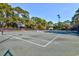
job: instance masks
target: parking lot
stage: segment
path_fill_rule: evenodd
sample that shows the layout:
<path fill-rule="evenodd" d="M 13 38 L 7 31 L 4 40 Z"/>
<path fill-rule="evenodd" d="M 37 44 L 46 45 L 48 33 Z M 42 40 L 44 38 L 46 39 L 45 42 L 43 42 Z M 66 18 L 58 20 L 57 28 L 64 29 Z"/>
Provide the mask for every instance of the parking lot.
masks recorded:
<path fill-rule="evenodd" d="M 49 33 L 48 32 L 40 31 L 12 31 L 8 32 L 4 32 L 4 35 L 1 35 L 0 33 L 0 55 L 3 56 L 6 52 L 8 50 L 15 56 L 78 56 L 79 54 L 79 36 L 70 35 L 64 34 Z"/>

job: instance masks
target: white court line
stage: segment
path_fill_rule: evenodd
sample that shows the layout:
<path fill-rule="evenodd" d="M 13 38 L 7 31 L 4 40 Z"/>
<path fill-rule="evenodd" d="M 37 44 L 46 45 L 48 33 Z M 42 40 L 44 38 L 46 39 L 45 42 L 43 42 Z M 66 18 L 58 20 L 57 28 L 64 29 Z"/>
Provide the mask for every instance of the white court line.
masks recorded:
<path fill-rule="evenodd" d="M 29 36 L 24 36 L 27 38 L 37 39 L 38 38 L 34 38 Z M 41 41 L 49 42 L 49 41 L 44 39 Z M 7 35 L 10 36 L 16 36 L 17 38 L 17 35 Z M 20 38 L 21 38 L 21 37 L 20 36 Z M 40 39 L 39 38 L 39 40 L 40 40 Z"/>
<path fill-rule="evenodd" d="M 14 38 L 27 42 L 37 45 L 37 46 L 46 47 L 56 39 L 59 37 L 57 36 L 53 39 L 44 45 L 42 45 L 35 43 L 31 41 L 30 41 L 17 37 L 14 36 L 13 38 Z"/>
<path fill-rule="evenodd" d="M 40 40 L 40 39 L 28 36 L 27 37 L 25 36 L 27 38 L 37 39 Z M 42 39 L 42 41 L 49 42 L 48 40 Z"/>
<path fill-rule="evenodd" d="M 56 39 L 60 36 L 58 35 L 46 44 L 42 47 L 46 47 Z"/>
<path fill-rule="evenodd" d="M 44 45 L 42 45 L 35 43 L 34 42 L 23 39 L 12 35 L 8 35 L 8 36 L 12 36 L 14 38 L 27 42 L 34 44 L 41 47 L 46 47 L 56 39 L 57 39 L 58 35 L 53 39 Z"/>
<path fill-rule="evenodd" d="M 13 38 L 21 40 L 27 42 L 34 44 L 38 46 L 45 47 L 42 45 L 38 44 L 31 41 L 26 40 L 18 37 L 13 37 Z"/>

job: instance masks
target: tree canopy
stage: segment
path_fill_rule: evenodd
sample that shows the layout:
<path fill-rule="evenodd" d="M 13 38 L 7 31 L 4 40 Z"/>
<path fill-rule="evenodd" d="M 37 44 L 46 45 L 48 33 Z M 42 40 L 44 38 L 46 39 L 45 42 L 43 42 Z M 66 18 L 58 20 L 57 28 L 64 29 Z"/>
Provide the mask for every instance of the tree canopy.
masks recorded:
<path fill-rule="evenodd" d="M 4 29 L 5 28 L 15 28 L 11 26 L 13 25 L 11 24 L 16 23 L 18 26 L 20 22 L 21 24 L 25 25 L 25 29 L 26 28 L 29 29 L 27 28 L 32 29 L 40 29 L 41 30 L 48 29 L 49 21 L 48 23 L 45 19 L 38 17 L 31 17 L 31 19 L 29 14 L 31 14 L 26 10 L 25 10 L 18 6 L 14 8 L 10 5 L 6 3 L 0 3 L 0 24 L 1 22 L 5 23 Z M 17 28 L 17 26 L 14 27 Z M 2 25 L 3 27 L 3 24 Z"/>
<path fill-rule="evenodd" d="M 57 23 L 53 23 L 52 21 L 48 21 L 45 19 L 35 16 L 32 16 L 30 19 L 30 15 L 29 11 L 25 10 L 18 6 L 14 8 L 10 5 L 6 3 L 0 3 L 0 28 L 13 28 L 24 27 L 26 29 L 30 29 L 43 30 L 49 30 L 47 29 L 52 28 L 58 30 L 66 30 L 74 26 L 79 26 L 79 7 L 78 10 L 77 9 L 74 16 L 73 16 L 71 21 L 67 20 L 62 22 L 61 21 Z"/>

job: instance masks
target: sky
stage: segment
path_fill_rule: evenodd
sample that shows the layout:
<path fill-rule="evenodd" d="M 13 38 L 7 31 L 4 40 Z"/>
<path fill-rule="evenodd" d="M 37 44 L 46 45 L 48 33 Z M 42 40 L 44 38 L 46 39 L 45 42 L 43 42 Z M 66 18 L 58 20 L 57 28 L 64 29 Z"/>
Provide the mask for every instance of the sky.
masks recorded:
<path fill-rule="evenodd" d="M 11 3 L 10 5 L 13 7 L 17 7 L 18 6 L 25 10 L 26 10 L 30 13 L 30 17 L 34 16 L 37 17 L 43 18 L 48 21 L 53 21 L 51 22 L 57 23 L 58 21 L 58 17 L 57 16 L 59 13 L 60 17 L 60 21 L 62 21 L 62 22 L 66 20 L 71 20 L 75 13 L 75 12 L 79 7 L 79 3 Z"/>

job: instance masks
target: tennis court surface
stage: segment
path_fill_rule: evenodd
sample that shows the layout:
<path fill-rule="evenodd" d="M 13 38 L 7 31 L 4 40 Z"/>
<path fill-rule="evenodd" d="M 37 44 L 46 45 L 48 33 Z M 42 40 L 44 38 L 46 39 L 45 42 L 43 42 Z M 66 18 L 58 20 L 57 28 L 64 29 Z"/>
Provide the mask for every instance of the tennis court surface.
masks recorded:
<path fill-rule="evenodd" d="M 4 35 L 1 35 L 0 33 L 0 56 L 3 56 L 6 52 L 8 50 L 10 51 L 12 55 L 17 56 L 79 56 L 79 36 L 69 35 L 65 34 L 61 34 L 49 33 L 42 31 L 11 31 L 9 32 L 4 32 Z"/>

